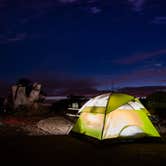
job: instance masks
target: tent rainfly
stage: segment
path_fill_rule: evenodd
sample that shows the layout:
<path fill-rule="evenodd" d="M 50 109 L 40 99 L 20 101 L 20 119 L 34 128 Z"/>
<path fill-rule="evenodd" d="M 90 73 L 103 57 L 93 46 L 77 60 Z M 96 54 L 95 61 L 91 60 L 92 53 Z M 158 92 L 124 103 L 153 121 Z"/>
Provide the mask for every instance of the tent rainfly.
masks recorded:
<path fill-rule="evenodd" d="M 109 94 L 104 94 L 91 99 L 86 103 L 83 106 L 80 110 L 80 115 L 77 121 L 72 130 L 74 132 L 82 134 L 99 139 L 100 140 L 116 138 L 130 138 L 153 137 L 160 137 L 158 132 L 153 125 L 149 118 L 150 114 L 137 98 L 126 94 L 116 93 L 107 93 Z"/>

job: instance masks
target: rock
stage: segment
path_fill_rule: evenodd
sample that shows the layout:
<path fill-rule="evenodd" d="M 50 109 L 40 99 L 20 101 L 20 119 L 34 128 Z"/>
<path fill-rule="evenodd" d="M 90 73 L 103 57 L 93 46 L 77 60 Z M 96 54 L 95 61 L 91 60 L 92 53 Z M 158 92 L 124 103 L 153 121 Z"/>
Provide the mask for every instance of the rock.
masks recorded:
<path fill-rule="evenodd" d="M 67 120 L 63 117 L 57 116 L 58 117 L 53 117 L 42 120 L 37 123 L 37 126 L 38 128 L 43 130 L 51 134 L 56 135 L 67 135 L 70 131 L 73 126 L 73 123 Z"/>

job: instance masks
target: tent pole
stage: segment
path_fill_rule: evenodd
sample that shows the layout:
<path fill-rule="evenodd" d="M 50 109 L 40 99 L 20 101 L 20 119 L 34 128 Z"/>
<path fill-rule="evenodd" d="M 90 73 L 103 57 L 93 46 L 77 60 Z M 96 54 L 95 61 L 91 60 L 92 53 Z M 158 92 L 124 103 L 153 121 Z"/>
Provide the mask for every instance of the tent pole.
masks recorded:
<path fill-rule="evenodd" d="M 112 93 L 110 93 L 106 107 L 104 115 L 103 125 L 102 130 L 101 137 L 101 141 L 103 139 L 103 135 L 104 131 L 106 118 L 106 114 L 108 106 Z"/>

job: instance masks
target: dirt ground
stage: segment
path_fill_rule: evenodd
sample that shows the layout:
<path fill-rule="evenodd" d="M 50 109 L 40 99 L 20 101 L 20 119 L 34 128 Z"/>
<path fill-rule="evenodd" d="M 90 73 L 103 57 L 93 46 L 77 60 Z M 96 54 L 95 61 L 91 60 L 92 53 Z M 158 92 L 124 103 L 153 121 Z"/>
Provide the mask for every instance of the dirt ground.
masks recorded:
<path fill-rule="evenodd" d="M 63 116 L 56 115 L 48 117 L 43 116 L 33 117 L 23 117 L 11 116 L 1 117 L 0 120 L 0 136 L 7 136 L 5 137 L 12 136 L 25 136 L 23 135 L 31 136 L 50 135 L 64 135 L 68 134 L 74 123 L 70 118 L 70 121 L 67 117 Z"/>
<path fill-rule="evenodd" d="M 74 165 L 108 165 L 126 165 L 152 165 L 161 166 L 166 164 L 166 144 L 162 143 L 118 143 L 106 145 L 101 145 L 91 143 L 77 138 L 72 136 L 50 136 L 27 136 L 1 137 L 0 140 L 1 154 L 0 152 L 1 159 L 1 163 L 4 162 L 7 164 L 12 162 L 12 164 L 17 163 L 22 163 L 22 165 L 26 164 L 31 165 Z"/>
<path fill-rule="evenodd" d="M 37 123 L 44 118 L 42 117 L 37 117 L 28 119 L 26 118 L 14 119 L 9 117 L 4 120 L 0 120 L 7 123 L 0 123 L 0 153 L 1 163 L 9 164 L 34 165 L 73 165 L 98 165 L 102 166 L 107 165 L 133 165 L 131 166 L 140 165 L 154 165 L 159 166 L 161 165 L 166 166 L 166 142 L 156 142 L 152 141 L 146 142 L 124 142 L 104 144 L 103 142 L 98 143 L 79 138 L 72 135 L 53 135 L 49 133 L 38 128 Z"/>

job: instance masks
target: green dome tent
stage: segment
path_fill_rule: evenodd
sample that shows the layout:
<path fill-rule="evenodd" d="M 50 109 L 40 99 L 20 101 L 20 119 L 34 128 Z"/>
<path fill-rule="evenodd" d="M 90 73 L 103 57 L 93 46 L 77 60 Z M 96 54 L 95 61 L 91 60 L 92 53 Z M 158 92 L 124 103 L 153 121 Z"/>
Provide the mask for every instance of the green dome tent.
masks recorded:
<path fill-rule="evenodd" d="M 115 138 L 138 138 L 147 136 L 150 137 L 161 137 L 151 122 L 149 118 L 150 114 L 137 98 L 126 94 L 114 93 L 107 93 L 109 94 L 104 94 L 91 99 L 86 103 L 83 106 L 80 110 L 80 115 L 77 121 L 72 130 L 74 132 L 82 134 L 99 139 L 100 140 Z"/>

